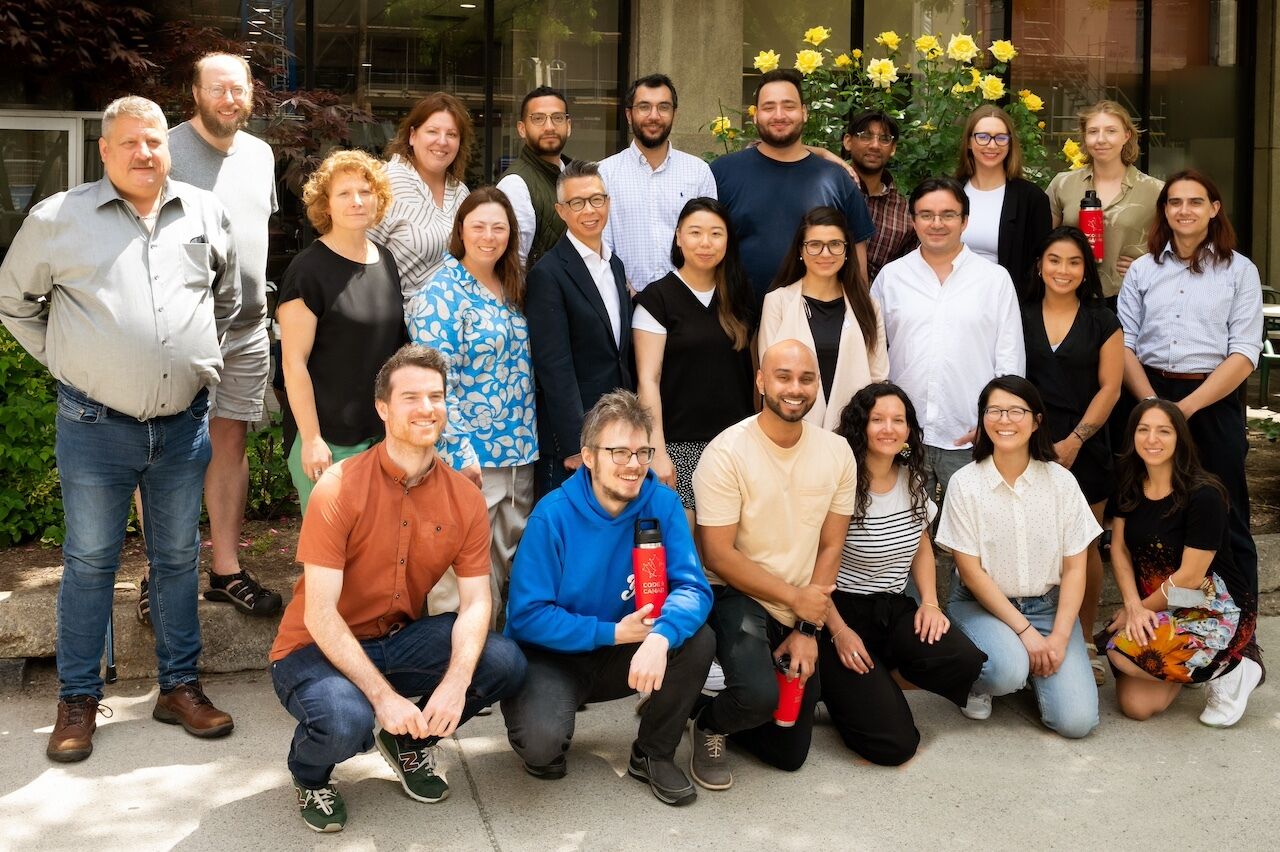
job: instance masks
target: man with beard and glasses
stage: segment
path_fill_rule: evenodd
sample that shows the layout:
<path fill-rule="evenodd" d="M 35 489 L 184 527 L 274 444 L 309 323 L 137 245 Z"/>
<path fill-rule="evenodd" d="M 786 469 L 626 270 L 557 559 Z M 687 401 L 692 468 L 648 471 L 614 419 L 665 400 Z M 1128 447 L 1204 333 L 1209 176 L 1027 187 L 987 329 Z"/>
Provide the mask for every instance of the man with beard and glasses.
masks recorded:
<path fill-rule="evenodd" d="M 212 554 L 208 600 L 230 603 L 249 615 L 265 617 L 275 614 L 281 607 L 281 595 L 263 587 L 240 567 L 238 555 L 248 487 L 247 432 L 250 425 L 262 419 L 270 360 L 266 310 L 266 271 L 268 251 L 268 221 L 277 206 L 273 152 L 268 144 L 243 131 L 253 111 L 253 82 L 248 63 L 238 55 L 210 52 L 195 64 L 192 86 L 196 114 L 169 133 L 173 177 L 214 193 L 227 211 L 239 260 L 244 303 L 227 336 L 221 382 L 212 389 L 209 428 L 212 456 L 205 477 L 205 502 L 209 513 Z M 149 616 L 149 580 L 143 579 L 139 615 Z"/>
<path fill-rule="evenodd" d="M 699 540 L 715 599 L 708 622 L 716 636 L 716 656 L 724 670 L 725 689 L 702 706 L 693 723 L 692 773 L 695 781 L 708 789 L 725 789 L 733 783 L 723 755 L 726 736 L 768 764 L 789 771 L 797 770 L 807 758 L 813 726 L 813 709 L 821 693 L 817 672 L 818 633 L 826 618 L 856 493 L 856 465 L 849 444 L 839 436 L 802 420 L 815 403 L 820 380 L 816 354 L 802 342 L 792 339 L 778 342 L 763 353 L 755 387 L 765 400 L 761 412 L 726 429 L 706 447 L 693 477 Z M 789 659 L 788 675 L 805 683 L 799 716 L 793 727 L 780 727 L 770 720 L 780 696 L 774 661 Z"/>
<path fill-rule="evenodd" d="M 671 272 L 671 244 L 679 214 L 689 200 L 699 197 L 717 198 L 716 182 L 708 165 L 700 158 L 675 149 L 669 140 L 678 105 L 676 89 L 668 76 L 656 73 L 633 81 L 625 97 L 625 113 L 635 138 L 630 147 L 600 162 L 600 172 L 611 198 L 611 212 L 603 240 L 622 259 L 632 289 L 637 292 Z"/>
<path fill-rule="evenodd" d="M 519 229 L 519 254 L 525 269 L 529 270 L 565 234 L 566 226 L 556 211 L 556 181 L 569 160 L 562 152 L 571 134 L 572 126 L 564 93 L 548 86 L 540 86 L 529 92 L 523 99 L 517 131 L 524 143 L 517 157 L 500 178 L 496 187 L 506 194 L 512 205 Z"/>
<path fill-rule="evenodd" d="M 881 110 L 864 110 L 851 118 L 842 143 L 858 176 L 876 232 L 867 247 L 868 282 L 873 282 L 883 266 L 912 250 L 918 243 L 906 198 L 900 194 L 887 167 L 894 155 L 899 131 L 897 121 Z"/>
<path fill-rule="evenodd" d="M 808 113 L 803 99 L 801 74 L 793 69 L 778 69 L 762 74 L 755 95 L 755 122 L 760 138 L 760 145 L 716 159 L 711 165 L 721 202 L 728 208 L 741 248 L 741 255 L 758 307 L 780 267 L 790 242 L 803 216 L 815 207 L 830 206 L 839 209 L 846 218 L 863 280 L 867 281 L 867 243 L 875 232 L 863 195 L 845 170 L 804 147 L 801 140 Z"/>

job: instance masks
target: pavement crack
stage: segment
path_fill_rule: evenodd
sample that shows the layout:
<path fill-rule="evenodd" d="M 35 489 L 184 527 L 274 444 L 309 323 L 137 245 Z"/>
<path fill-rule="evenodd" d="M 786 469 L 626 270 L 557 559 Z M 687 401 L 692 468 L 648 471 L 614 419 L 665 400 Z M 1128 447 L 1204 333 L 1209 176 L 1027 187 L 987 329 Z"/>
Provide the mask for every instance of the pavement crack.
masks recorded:
<path fill-rule="evenodd" d="M 455 733 L 452 737 L 458 745 L 458 751 L 470 791 L 478 809 L 479 815 L 491 848 L 495 852 L 501 852 L 501 847 L 498 841 L 489 815 L 479 789 L 472 772 L 464 748 Z"/>

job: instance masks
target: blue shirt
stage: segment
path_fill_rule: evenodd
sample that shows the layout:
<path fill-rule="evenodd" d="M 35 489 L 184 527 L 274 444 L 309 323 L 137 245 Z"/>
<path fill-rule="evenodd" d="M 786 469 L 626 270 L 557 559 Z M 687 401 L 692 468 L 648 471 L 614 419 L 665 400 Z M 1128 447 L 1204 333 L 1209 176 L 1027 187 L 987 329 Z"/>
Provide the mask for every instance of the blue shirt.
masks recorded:
<path fill-rule="evenodd" d="M 1178 258 L 1169 244 L 1160 254 L 1161 264 L 1149 253 L 1135 260 L 1126 274 L 1118 298 L 1118 313 L 1123 329 L 1125 346 L 1134 352 L 1144 366 L 1171 372 L 1209 374 L 1232 354 L 1243 354 L 1256 366 L 1262 347 L 1263 320 L 1260 280 L 1256 266 L 1244 256 L 1234 252 L 1229 263 L 1220 265 L 1208 261 L 1199 275 L 1191 271 L 1188 263 Z"/>
<path fill-rule="evenodd" d="M 727 206 L 740 247 L 742 260 L 758 304 L 762 303 L 770 283 L 778 271 L 803 216 L 814 207 L 831 206 L 842 211 L 849 223 L 851 244 L 869 241 L 875 231 L 862 193 L 842 168 L 811 154 L 798 161 L 784 162 L 767 157 L 754 147 L 716 159 L 710 166 L 718 188 L 719 200 Z M 853 258 L 853 245 L 849 246 L 849 257 Z"/>
<path fill-rule="evenodd" d="M 461 469 L 478 464 L 483 468 L 513 467 L 537 460 L 536 413 L 527 323 L 523 315 L 499 299 L 473 277 L 459 261 L 446 253 L 443 262 L 406 306 L 406 323 L 413 342 L 440 350 L 449 361 L 446 389 L 449 425 L 438 449 L 454 468 Z"/>

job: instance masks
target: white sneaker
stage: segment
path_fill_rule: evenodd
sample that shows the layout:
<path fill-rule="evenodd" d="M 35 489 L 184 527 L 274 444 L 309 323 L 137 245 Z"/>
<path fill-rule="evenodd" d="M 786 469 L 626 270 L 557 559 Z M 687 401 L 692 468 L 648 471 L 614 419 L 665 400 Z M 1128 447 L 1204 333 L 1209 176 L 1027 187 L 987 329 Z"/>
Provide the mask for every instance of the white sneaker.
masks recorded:
<path fill-rule="evenodd" d="M 1254 661 L 1246 657 L 1229 673 L 1208 682 L 1206 689 L 1206 706 L 1199 719 L 1203 724 L 1214 727 L 1231 727 L 1243 717 L 1249 696 L 1262 678 L 1262 668 Z"/>
<path fill-rule="evenodd" d="M 988 694 L 980 694 L 970 692 L 967 703 L 961 710 L 962 714 L 969 719 L 982 721 L 990 718 L 992 711 L 992 696 Z"/>
<path fill-rule="evenodd" d="M 723 670 L 718 662 L 713 661 L 710 668 L 702 690 L 704 694 L 713 695 L 717 694 L 725 689 L 725 678 Z"/>

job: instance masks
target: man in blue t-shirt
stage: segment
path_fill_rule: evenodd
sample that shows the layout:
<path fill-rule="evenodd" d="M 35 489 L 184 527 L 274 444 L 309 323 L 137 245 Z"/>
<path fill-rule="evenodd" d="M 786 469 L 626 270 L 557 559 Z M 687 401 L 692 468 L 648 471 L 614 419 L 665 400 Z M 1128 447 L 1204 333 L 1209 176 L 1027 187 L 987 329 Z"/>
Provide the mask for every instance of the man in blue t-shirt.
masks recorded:
<path fill-rule="evenodd" d="M 845 169 L 816 155 L 800 141 L 808 115 L 801 89 L 802 76 L 794 69 L 778 69 L 763 74 L 755 96 L 755 121 L 761 141 L 758 146 L 717 159 L 710 165 L 717 184 L 719 200 L 727 206 L 739 242 L 742 259 L 758 305 L 763 302 L 764 295 L 783 262 L 783 257 L 805 212 L 824 204 L 841 210 L 847 219 L 864 282 L 867 274 L 867 244 L 875 230 L 862 194 Z"/>

